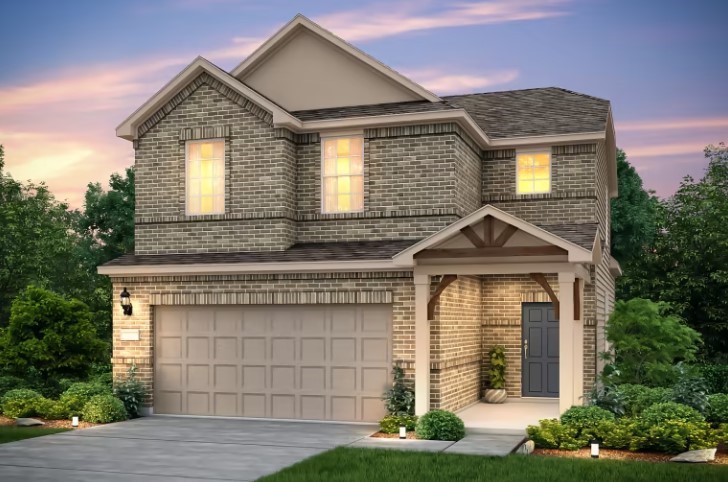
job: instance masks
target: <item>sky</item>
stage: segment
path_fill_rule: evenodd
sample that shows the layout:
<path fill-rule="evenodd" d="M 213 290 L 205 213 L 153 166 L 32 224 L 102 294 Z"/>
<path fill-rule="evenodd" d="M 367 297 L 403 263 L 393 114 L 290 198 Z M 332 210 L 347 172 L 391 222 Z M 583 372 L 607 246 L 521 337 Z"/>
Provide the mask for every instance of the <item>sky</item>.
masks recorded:
<path fill-rule="evenodd" d="M 0 142 L 5 148 L 5 170 L 18 180 L 44 181 L 57 197 L 80 209 L 88 182 L 107 184 L 110 174 L 133 164 L 132 143 L 115 137 L 115 127 L 199 54 L 229 71 L 299 12 L 423 86 L 441 95 L 555 86 L 611 100 L 619 148 L 623 148 L 648 187 L 663 197 L 673 194 L 685 174 L 700 178 L 706 165 L 702 150 L 706 145 L 728 140 L 728 36 L 725 32 L 728 0 L 458 0 L 452 1 L 404 0 L 308 1 L 258 0 L 2 0 L 0 35 Z"/>

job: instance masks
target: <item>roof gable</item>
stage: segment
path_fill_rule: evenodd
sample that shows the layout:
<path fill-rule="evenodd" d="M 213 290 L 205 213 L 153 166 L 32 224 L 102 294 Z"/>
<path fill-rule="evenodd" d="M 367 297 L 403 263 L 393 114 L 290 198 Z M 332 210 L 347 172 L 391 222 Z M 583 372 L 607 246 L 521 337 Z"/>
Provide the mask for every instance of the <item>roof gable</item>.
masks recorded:
<path fill-rule="evenodd" d="M 419 85 L 391 69 L 303 16 L 298 15 L 232 71 L 232 75 L 289 111 L 399 102 L 422 101 L 439 102 L 439 98 Z"/>

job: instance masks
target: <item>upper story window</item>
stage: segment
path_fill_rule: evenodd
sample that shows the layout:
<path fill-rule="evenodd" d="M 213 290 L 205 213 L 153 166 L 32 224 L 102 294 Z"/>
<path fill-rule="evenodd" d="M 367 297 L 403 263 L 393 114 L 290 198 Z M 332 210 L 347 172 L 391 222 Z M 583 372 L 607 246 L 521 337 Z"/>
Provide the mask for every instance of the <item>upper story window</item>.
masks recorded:
<path fill-rule="evenodd" d="M 363 171 L 363 137 L 335 137 L 322 139 L 322 213 L 340 213 L 362 211 L 363 207 L 364 178 Z"/>
<path fill-rule="evenodd" d="M 551 155 L 549 150 L 518 151 L 516 156 L 517 170 L 517 194 L 549 193 L 551 189 Z"/>
<path fill-rule="evenodd" d="M 186 215 L 224 214 L 225 210 L 225 148 L 224 139 L 214 140 L 190 141 L 186 142 Z"/>

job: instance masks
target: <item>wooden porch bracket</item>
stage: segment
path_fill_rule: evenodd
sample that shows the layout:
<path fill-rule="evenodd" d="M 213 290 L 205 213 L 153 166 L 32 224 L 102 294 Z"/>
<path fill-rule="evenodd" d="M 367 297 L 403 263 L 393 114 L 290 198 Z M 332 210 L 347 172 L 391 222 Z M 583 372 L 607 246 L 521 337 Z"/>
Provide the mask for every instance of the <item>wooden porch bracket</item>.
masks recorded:
<path fill-rule="evenodd" d="M 494 218 L 491 216 L 486 216 L 483 220 L 485 246 L 493 246 L 494 240 L 494 229 L 493 222 Z"/>
<path fill-rule="evenodd" d="M 574 320 L 582 320 L 581 311 L 581 297 L 580 295 L 581 283 L 579 278 L 576 278 L 573 285 L 574 287 L 573 291 L 574 305 Z"/>
<path fill-rule="evenodd" d="M 427 306 L 428 320 L 433 319 L 435 307 L 436 307 L 440 296 L 445 289 L 453 282 L 457 279 L 457 275 L 447 274 L 449 275 L 443 275 L 435 291 L 431 296 Z"/>
<path fill-rule="evenodd" d="M 477 248 L 482 248 L 486 247 L 486 243 L 479 237 L 472 227 L 466 226 L 460 230 L 463 235 Z"/>
<path fill-rule="evenodd" d="M 502 247 L 513 235 L 519 229 L 514 226 L 509 224 L 504 229 L 494 241 L 494 246 Z"/>
<path fill-rule="evenodd" d="M 558 299 L 543 273 L 530 273 L 530 277 L 542 287 L 546 291 L 550 298 L 554 308 L 554 313 L 558 320 L 559 316 L 559 310 L 560 304 Z"/>

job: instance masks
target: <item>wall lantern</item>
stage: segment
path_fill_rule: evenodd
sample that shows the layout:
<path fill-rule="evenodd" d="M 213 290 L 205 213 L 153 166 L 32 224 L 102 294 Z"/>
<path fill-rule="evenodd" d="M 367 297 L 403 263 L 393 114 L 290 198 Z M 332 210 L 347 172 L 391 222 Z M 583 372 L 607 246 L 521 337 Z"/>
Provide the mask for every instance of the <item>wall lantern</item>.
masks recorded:
<path fill-rule="evenodd" d="M 125 286 L 120 295 L 120 301 L 123 311 L 124 315 L 128 316 L 132 316 L 132 305 L 130 299 L 130 295 Z"/>
<path fill-rule="evenodd" d="M 599 458 L 599 451 L 600 447 L 599 446 L 599 442 L 596 440 L 591 440 L 590 445 L 591 454 L 591 458 Z"/>

